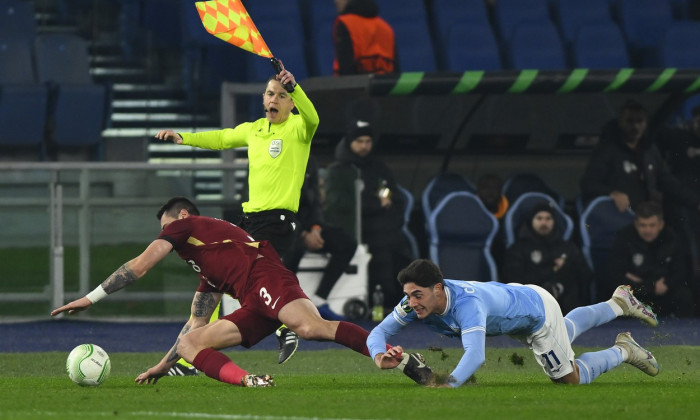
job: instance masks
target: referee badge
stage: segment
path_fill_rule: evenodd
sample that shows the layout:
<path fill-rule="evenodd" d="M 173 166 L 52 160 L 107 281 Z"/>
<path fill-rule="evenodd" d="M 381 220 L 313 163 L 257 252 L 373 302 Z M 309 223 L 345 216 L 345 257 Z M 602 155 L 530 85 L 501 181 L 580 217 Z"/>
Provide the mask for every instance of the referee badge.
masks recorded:
<path fill-rule="evenodd" d="M 275 140 L 271 140 L 268 151 L 271 157 L 274 158 L 278 157 L 281 154 L 282 150 L 282 140 L 280 139 L 273 139 Z"/>

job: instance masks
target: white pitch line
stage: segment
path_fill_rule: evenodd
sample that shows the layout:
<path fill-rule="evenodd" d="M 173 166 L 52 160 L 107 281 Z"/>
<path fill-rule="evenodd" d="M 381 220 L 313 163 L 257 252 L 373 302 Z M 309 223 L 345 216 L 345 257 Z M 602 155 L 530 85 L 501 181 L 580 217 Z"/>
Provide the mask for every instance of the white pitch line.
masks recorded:
<path fill-rule="evenodd" d="M 201 418 L 212 419 L 235 420 L 359 420 L 361 419 L 341 418 L 309 417 L 287 416 L 248 415 L 226 414 L 193 413 L 168 412 L 148 412 L 135 412 L 129 413 L 141 416 L 169 416 L 179 418 Z"/>
<path fill-rule="evenodd" d="M 125 412 L 120 411 L 118 415 L 122 417 L 168 417 L 177 418 L 200 419 L 242 420 L 368 420 L 366 419 L 338 418 L 314 417 L 284 416 L 252 415 L 226 414 L 197 413 L 175 412 L 155 412 L 151 411 Z M 70 413 L 75 417 L 114 416 L 115 412 L 109 411 L 110 412 Z M 46 417 L 61 416 L 65 416 L 66 412 L 36 411 L 32 411 L 31 414 L 38 414 Z"/>

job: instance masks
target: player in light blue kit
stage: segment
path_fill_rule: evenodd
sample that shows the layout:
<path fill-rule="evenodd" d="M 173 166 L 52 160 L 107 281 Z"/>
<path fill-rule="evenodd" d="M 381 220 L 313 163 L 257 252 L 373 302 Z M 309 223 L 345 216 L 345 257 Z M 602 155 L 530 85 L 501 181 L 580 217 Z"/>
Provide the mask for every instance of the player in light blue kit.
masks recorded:
<path fill-rule="evenodd" d="M 399 273 L 398 279 L 406 296 L 382 322 L 370 332 L 367 343 L 371 355 L 378 367 L 385 369 L 398 368 L 402 370 L 408 366 L 424 372 L 423 384 L 440 387 L 457 387 L 465 383 L 485 361 L 485 336 L 509 335 L 527 344 L 532 350 L 538 363 L 554 383 L 588 384 L 603 373 L 625 362 L 631 364 L 651 376 L 658 375 L 659 367 L 653 355 L 635 342 L 629 332 L 619 333 L 613 347 L 601 351 L 585 353 L 575 359 L 571 343 L 583 332 L 622 316 L 635 317 L 652 326 L 659 325 L 656 317 L 649 307 L 636 300 L 628 286 L 619 286 L 609 301 L 574 309 L 564 317 L 556 300 L 545 290 L 535 285 L 505 284 L 497 282 L 480 282 L 445 280 L 439 268 L 429 260 L 416 260 Z M 407 324 L 419 319 L 426 323 L 430 329 L 450 337 L 461 338 L 465 353 L 445 383 L 434 383 L 432 372 L 417 354 L 404 355 L 400 345 L 387 349 L 386 341 Z"/>

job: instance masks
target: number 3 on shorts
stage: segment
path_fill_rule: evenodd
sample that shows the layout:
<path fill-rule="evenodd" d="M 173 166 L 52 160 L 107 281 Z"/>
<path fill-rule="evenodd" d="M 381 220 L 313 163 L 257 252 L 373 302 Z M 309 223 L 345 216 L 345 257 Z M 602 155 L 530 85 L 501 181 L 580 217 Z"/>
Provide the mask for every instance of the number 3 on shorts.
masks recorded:
<path fill-rule="evenodd" d="M 272 300 L 272 296 L 268 293 L 265 287 L 261 287 L 259 291 L 260 298 L 261 297 L 262 297 L 266 306 L 269 306 Z M 271 308 L 274 309 L 279 299 L 279 296 L 275 301 Z"/>

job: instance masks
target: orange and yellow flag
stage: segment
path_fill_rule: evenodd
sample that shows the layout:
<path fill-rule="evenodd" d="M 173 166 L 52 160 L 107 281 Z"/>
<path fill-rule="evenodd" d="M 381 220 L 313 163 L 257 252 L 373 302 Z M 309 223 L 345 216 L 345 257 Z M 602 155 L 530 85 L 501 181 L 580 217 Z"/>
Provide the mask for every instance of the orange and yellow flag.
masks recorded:
<path fill-rule="evenodd" d="M 272 54 L 240 0 L 212 0 L 210 1 L 201 1 L 195 3 L 205 29 L 211 34 L 229 43 L 263 57 L 273 58 Z"/>

